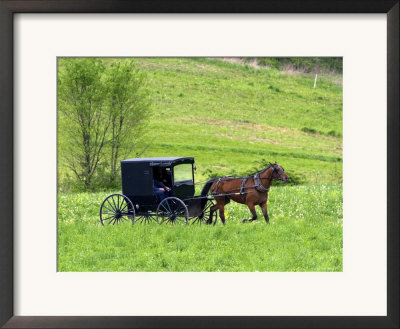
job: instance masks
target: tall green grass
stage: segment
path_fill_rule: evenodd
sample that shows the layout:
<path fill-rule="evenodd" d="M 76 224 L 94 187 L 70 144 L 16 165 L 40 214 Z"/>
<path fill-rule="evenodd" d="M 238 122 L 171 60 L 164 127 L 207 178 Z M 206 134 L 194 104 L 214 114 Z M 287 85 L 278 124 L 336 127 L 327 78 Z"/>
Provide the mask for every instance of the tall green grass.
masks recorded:
<path fill-rule="evenodd" d="M 154 222 L 149 224 L 133 224 L 128 223 L 102 227 L 98 219 L 99 201 L 106 195 L 102 193 L 62 194 L 59 199 L 58 256 L 58 271 L 65 271 L 256 271 L 342 271 L 342 185 L 330 185 L 284 187 L 276 186 L 271 189 L 269 206 L 270 224 L 266 224 L 260 210 L 257 210 L 259 217 L 256 222 L 241 224 L 241 218 L 249 218 L 250 214 L 246 206 L 232 203 L 226 207 L 227 224 L 223 226 L 219 220 L 217 226 L 199 225 L 160 225 Z"/>

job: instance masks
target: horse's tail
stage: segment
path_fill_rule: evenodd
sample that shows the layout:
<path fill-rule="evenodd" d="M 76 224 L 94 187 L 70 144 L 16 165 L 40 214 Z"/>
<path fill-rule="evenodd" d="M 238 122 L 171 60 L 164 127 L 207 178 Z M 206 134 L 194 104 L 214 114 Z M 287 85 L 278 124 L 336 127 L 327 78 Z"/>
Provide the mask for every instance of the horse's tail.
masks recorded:
<path fill-rule="evenodd" d="M 205 197 L 208 193 L 212 185 L 216 179 L 214 178 L 209 180 L 208 180 L 204 186 L 201 192 L 201 196 Z M 203 209 L 207 201 L 207 198 L 202 198 L 201 203 Z"/>
<path fill-rule="evenodd" d="M 216 179 L 214 178 L 209 180 L 208 180 L 204 186 L 201 192 L 201 196 L 205 196 L 207 195 L 209 190 L 210 190 L 211 186 L 214 182 Z"/>

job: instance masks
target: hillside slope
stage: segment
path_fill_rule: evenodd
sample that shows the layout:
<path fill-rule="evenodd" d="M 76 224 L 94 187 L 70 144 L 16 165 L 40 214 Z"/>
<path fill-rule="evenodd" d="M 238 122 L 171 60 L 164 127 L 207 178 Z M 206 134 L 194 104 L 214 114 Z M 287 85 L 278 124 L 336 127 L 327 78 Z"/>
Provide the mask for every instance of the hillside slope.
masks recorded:
<path fill-rule="evenodd" d="M 336 81 L 338 76 L 320 74 L 315 89 L 313 75 L 302 74 L 249 66 L 238 63 L 209 58 L 137 58 L 136 63 L 139 69 L 147 74 L 146 87 L 150 93 L 152 111 L 150 123 L 143 138 L 142 147 L 148 146 L 142 156 L 195 156 L 197 166 L 196 179 L 200 183 L 210 177 L 228 175 L 242 175 L 259 170 L 268 165 L 269 161 L 276 161 L 286 169 L 294 183 L 342 183 L 342 85 Z M 59 156 L 59 179 L 61 190 L 69 190 L 64 185 L 66 174 L 73 178 Z M 63 129 L 59 129 L 58 144 L 58 153 L 66 152 L 64 146 L 69 142 L 67 137 L 63 135 Z M 103 61 L 107 64 L 116 59 L 107 58 Z M 69 122 L 58 122 L 60 127 Z M 58 120 L 66 120 L 61 115 Z M 130 157 L 137 156 L 134 151 Z"/>
<path fill-rule="evenodd" d="M 221 62 L 217 59 L 189 58 L 141 58 L 136 61 L 140 69 L 148 73 L 148 86 L 152 93 L 153 113 L 147 139 L 152 140 L 152 145 L 144 155 L 149 156 L 195 156 L 198 169 L 197 174 L 201 180 L 211 175 L 243 174 L 262 168 L 269 161 L 278 161 L 299 183 L 330 182 L 342 182 L 342 85 L 331 82 L 330 77 L 320 76 L 315 90 L 313 77 L 289 74 L 275 70 L 257 69 L 232 63 Z"/>

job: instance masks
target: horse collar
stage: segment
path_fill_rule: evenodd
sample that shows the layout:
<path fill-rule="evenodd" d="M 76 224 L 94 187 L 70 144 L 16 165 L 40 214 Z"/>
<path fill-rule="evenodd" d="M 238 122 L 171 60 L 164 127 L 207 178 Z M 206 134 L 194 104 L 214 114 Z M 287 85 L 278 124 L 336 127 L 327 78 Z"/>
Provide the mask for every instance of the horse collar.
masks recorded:
<path fill-rule="evenodd" d="M 259 173 L 256 173 L 254 176 L 255 188 L 257 191 L 262 192 L 264 193 L 269 191 L 269 188 L 265 188 L 261 182 L 261 180 L 259 176 Z"/>

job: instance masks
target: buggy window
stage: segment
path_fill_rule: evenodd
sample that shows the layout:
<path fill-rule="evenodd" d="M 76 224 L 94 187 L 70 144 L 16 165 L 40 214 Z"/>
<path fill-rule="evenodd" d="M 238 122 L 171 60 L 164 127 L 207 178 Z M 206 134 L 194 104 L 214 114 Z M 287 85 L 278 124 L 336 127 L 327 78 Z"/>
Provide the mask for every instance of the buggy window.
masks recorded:
<path fill-rule="evenodd" d="M 182 164 L 174 167 L 174 181 L 176 182 L 192 180 L 192 164 Z"/>

